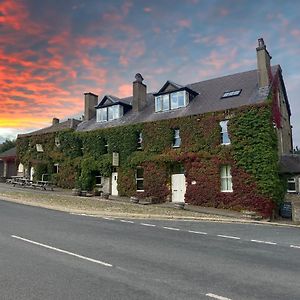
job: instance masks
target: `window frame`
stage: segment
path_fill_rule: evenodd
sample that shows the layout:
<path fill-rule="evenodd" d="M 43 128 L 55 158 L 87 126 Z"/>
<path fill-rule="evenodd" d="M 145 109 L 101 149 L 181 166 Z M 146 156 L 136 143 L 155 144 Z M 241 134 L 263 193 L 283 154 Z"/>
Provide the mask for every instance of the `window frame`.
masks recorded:
<path fill-rule="evenodd" d="M 175 128 L 173 132 L 173 142 L 172 147 L 175 148 L 180 148 L 181 146 L 182 141 L 181 140 L 180 134 L 180 130 L 179 128 Z M 176 141 L 179 141 L 179 145 L 176 145 Z"/>
<path fill-rule="evenodd" d="M 136 179 L 136 191 L 139 192 L 144 192 L 144 168 L 140 166 L 139 165 L 136 169 L 136 175 L 135 173 L 136 177 L 135 175 Z M 143 174 L 142 172 L 142 177 L 138 177 L 139 173 L 138 175 L 138 170 L 142 170 Z M 138 189 L 138 182 L 142 182 L 142 189 Z"/>
<path fill-rule="evenodd" d="M 182 91 L 177 91 L 169 93 L 156 96 L 155 97 L 155 112 L 164 112 L 173 110 L 185 107 L 188 105 L 189 99 L 189 93 L 185 90 L 180 90 Z M 179 105 L 179 96 L 183 96 L 183 105 Z M 171 100 L 175 99 L 175 97 L 177 101 L 177 105 L 172 105 L 173 101 Z M 163 104 L 167 102 L 166 106 Z"/>
<path fill-rule="evenodd" d="M 138 134 L 137 145 L 137 150 L 142 150 L 143 142 L 143 135 L 141 130 Z"/>
<path fill-rule="evenodd" d="M 100 123 L 105 122 L 107 122 L 118 119 L 122 117 L 124 113 L 124 109 L 122 105 L 118 104 L 117 105 L 113 105 L 105 107 L 99 108 L 97 110 L 96 118 L 96 122 Z"/>
<path fill-rule="evenodd" d="M 294 177 L 291 177 L 287 178 L 287 192 L 290 193 L 297 193 L 296 184 L 296 178 Z M 289 184 L 294 184 L 294 188 L 295 186 L 294 190 L 289 189 Z"/>
<path fill-rule="evenodd" d="M 231 143 L 231 141 L 229 135 L 228 128 L 228 124 L 229 120 L 223 120 L 219 122 L 219 126 L 221 127 L 221 145 L 230 145 Z M 223 142 L 225 141 L 224 136 L 227 136 L 229 142 Z"/>
<path fill-rule="evenodd" d="M 220 169 L 220 173 L 221 187 L 221 192 L 223 192 L 228 193 L 233 192 L 233 184 L 231 170 L 231 165 L 222 165 Z M 223 184 L 222 184 L 225 179 L 226 185 L 226 189 L 223 189 Z M 225 170 L 225 172 L 222 171 Z M 225 173 L 225 175 L 222 174 Z"/>

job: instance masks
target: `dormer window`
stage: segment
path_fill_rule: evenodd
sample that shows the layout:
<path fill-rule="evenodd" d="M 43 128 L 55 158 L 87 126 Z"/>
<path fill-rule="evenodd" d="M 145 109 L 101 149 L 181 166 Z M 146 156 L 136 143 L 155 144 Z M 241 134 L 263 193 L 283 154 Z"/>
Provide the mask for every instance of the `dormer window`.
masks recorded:
<path fill-rule="evenodd" d="M 119 105 L 113 105 L 111 106 L 99 108 L 97 110 L 97 122 L 104 122 L 113 120 L 118 119 L 123 116 L 123 106 Z"/>
<path fill-rule="evenodd" d="M 167 111 L 183 107 L 186 107 L 189 101 L 189 95 L 187 91 L 183 90 L 184 91 L 179 91 L 168 94 L 160 95 L 155 97 L 155 112 L 158 112 Z"/>

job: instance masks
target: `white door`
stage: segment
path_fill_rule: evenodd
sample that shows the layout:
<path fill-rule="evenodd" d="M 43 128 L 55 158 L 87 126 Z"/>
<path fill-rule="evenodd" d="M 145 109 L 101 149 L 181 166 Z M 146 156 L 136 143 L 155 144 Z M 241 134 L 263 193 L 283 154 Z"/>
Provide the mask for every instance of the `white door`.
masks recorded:
<path fill-rule="evenodd" d="M 116 196 L 118 196 L 118 192 L 117 185 L 118 174 L 117 172 L 113 172 L 112 174 L 111 189 L 111 195 Z"/>
<path fill-rule="evenodd" d="M 30 170 L 30 179 L 32 182 L 33 178 L 35 172 L 34 167 L 31 167 Z"/>
<path fill-rule="evenodd" d="M 173 174 L 171 178 L 172 190 L 172 202 L 180 202 L 184 203 L 184 198 L 186 190 L 186 186 L 185 175 L 183 174 Z"/>

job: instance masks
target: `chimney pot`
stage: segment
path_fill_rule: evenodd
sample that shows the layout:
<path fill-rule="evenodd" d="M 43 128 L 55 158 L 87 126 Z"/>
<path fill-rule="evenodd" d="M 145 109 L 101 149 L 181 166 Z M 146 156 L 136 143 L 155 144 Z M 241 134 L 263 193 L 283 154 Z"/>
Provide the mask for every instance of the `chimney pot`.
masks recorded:
<path fill-rule="evenodd" d="M 52 123 L 52 125 L 59 124 L 59 119 L 57 118 L 53 118 Z"/>
<path fill-rule="evenodd" d="M 90 92 L 86 92 L 88 93 L 84 93 L 84 120 L 87 121 L 92 119 L 95 118 L 96 114 L 96 111 L 95 106 L 97 106 L 98 102 L 98 95 L 94 94 Z"/>
<path fill-rule="evenodd" d="M 259 38 L 258 41 L 258 47 L 256 48 L 257 54 L 257 64 L 258 80 L 259 88 L 261 88 L 268 87 L 270 83 L 271 69 L 271 64 L 270 62 L 272 57 L 270 55 L 266 48 L 263 38 Z"/>
<path fill-rule="evenodd" d="M 147 87 L 142 81 L 144 80 L 141 74 L 139 73 L 138 72 L 135 76 L 135 80 L 136 79 L 133 83 L 133 96 L 132 107 L 133 111 L 138 112 L 140 111 L 146 106 L 147 102 L 147 94 L 146 89 L 147 91 Z"/>

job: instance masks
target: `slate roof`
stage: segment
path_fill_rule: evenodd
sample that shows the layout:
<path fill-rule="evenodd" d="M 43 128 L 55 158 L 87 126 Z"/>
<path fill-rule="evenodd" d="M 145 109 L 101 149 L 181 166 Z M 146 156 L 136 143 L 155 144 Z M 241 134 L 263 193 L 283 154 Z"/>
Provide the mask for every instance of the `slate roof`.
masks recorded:
<path fill-rule="evenodd" d="M 280 159 L 280 171 L 281 173 L 300 174 L 300 154 L 284 154 L 286 155 L 282 155 Z"/>
<path fill-rule="evenodd" d="M 84 121 L 77 127 L 77 131 L 88 131 L 102 128 L 118 126 L 137 123 L 148 122 L 200 114 L 211 112 L 221 111 L 248 105 L 261 103 L 265 101 L 268 95 L 269 89 L 259 90 L 258 85 L 258 79 L 257 70 L 250 70 L 252 71 L 243 72 L 195 83 L 186 85 L 186 87 L 200 93 L 192 99 L 187 107 L 163 112 L 155 112 L 154 105 L 154 97 L 152 93 L 147 93 L 147 105 L 141 112 L 135 112 L 131 110 L 125 114 L 122 118 L 106 122 L 96 122 L 95 118 L 88 121 Z M 225 91 L 239 90 L 239 89 L 243 90 L 239 96 L 226 98 L 221 99 Z M 274 75 L 277 70 L 281 71 L 280 65 L 272 66 L 272 72 Z M 127 103 L 132 104 L 132 96 L 120 100 Z"/>
<path fill-rule="evenodd" d="M 39 130 L 24 134 L 19 134 L 18 137 L 26 137 L 35 135 L 39 135 L 47 133 L 56 132 L 62 131 L 68 129 L 76 129 L 79 123 L 80 125 L 81 121 L 76 119 L 69 119 L 66 121 L 64 121 L 50 126 L 45 128 L 39 129 Z"/>
<path fill-rule="evenodd" d="M 4 153 L 0 153 L 0 159 L 16 157 L 16 147 L 12 148 L 3 152 Z"/>

